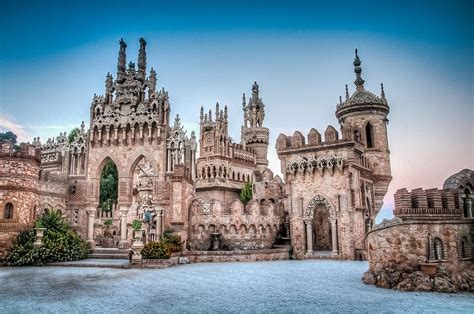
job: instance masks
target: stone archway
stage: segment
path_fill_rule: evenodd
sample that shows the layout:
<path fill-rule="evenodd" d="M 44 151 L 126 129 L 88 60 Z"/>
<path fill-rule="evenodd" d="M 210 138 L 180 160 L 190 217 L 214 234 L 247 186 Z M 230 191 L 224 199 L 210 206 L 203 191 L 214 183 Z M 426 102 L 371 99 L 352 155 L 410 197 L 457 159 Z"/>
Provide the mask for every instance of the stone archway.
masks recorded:
<path fill-rule="evenodd" d="M 330 204 L 323 196 L 317 195 L 309 202 L 304 213 L 304 221 L 306 225 L 306 241 L 307 255 L 314 255 L 313 247 L 317 250 L 331 251 L 331 255 L 335 257 L 338 256 L 338 247 L 337 220 L 334 208 Z"/>

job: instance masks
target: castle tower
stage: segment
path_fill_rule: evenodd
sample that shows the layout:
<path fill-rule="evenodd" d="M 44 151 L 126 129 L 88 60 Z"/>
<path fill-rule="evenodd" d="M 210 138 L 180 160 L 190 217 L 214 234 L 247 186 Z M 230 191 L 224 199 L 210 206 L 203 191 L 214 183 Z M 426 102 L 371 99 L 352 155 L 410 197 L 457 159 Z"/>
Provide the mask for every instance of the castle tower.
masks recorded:
<path fill-rule="evenodd" d="M 265 106 L 259 96 L 259 85 L 255 81 L 252 87 L 252 96 L 246 105 L 245 93 L 243 97 L 242 109 L 244 113 L 244 120 L 241 132 L 241 140 L 245 147 L 249 147 L 256 153 L 257 161 L 257 167 L 262 172 L 268 167 L 267 153 L 269 138 L 269 129 L 264 127 L 263 128 L 263 123 L 265 115 Z"/>
<path fill-rule="evenodd" d="M 342 132 L 347 139 L 352 139 L 360 143 L 365 147 L 362 157 L 366 158 L 373 175 L 375 197 L 374 210 L 376 215 L 383 204 L 383 198 L 387 192 L 388 186 L 392 178 L 390 164 L 387 130 L 389 108 L 383 88 L 383 84 L 381 84 L 381 95 L 377 96 L 365 89 L 361 73 L 362 71 L 361 62 L 356 49 L 355 52 L 355 58 L 353 63 L 356 76 L 354 83 L 357 86 L 354 92 L 350 97 L 346 84 L 346 94 L 345 101 L 340 100 L 337 106 L 336 115 L 340 124 Z"/>

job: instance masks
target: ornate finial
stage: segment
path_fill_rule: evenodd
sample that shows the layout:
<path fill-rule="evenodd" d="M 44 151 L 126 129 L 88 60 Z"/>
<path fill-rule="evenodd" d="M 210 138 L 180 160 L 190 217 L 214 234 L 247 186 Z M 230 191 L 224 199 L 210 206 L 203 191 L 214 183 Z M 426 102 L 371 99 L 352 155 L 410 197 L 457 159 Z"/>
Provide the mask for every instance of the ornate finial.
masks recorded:
<path fill-rule="evenodd" d="M 142 36 L 139 41 L 140 41 L 139 55 L 138 58 L 138 71 L 141 78 L 143 80 L 145 79 L 146 67 L 146 42 Z"/>
<path fill-rule="evenodd" d="M 339 105 L 342 106 L 342 98 L 343 97 L 339 96 Z"/>
<path fill-rule="evenodd" d="M 122 37 L 119 42 L 120 47 L 119 52 L 118 62 L 117 69 L 118 73 L 123 73 L 126 69 L 126 48 L 127 46 Z"/>
<path fill-rule="evenodd" d="M 349 95 L 348 86 L 349 85 L 345 84 L 345 92 L 346 100 L 350 99 L 349 98 Z"/>
<path fill-rule="evenodd" d="M 106 90 L 106 94 L 108 94 L 112 93 L 113 87 L 113 79 L 112 75 L 108 72 L 106 77 L 105 84 Z"/>
<path fill-rule="evenodd" d="M 385 98 L 385 95 L 383 83 L 381 83 L 381 97 L 384 98 Z"/>
<path fill-rule="evenodd" d="M 246 103 L 246 98 L 245 93 L 243 93 L 242 100 L 242 106 L 245 111 Z"/>
<path fill-rule="evenodd" d="M 219 120 L 219 112 L 220 112 L 219 108 L 219 104 L 217 101 L 216 104 L 215 111 L 216 121 Z"/>
<path fill-rule="evenodd" d="M 85 130 L 85 123 L 83 120 L 80 127 L 81 131 L 81 134 L 84 134 Z"/>
<path fill-rule="evenodd" d="M 203 106 L 201 106 L 200 113 L 200 121 L 203 122 L 204 116 L 204 111 Z"/>
<path fill-rule="evenodd" d="M 228 118 L 228 112 L 227 105 L 225 105 L 224 110 L 224 118 L 226 122 Z"/>
<path fill-rule="evenodd" d="M 131 71 L 135 71 L 135 62 L 134 64 L 131 60 L 128 65 L 128 70 Z"/>
<path fill-rule="evenodd" d="M 212 122 L 212 112 L 210 108 L 209 111 L 209 121 Z"/>
<path fill-rule="evenodd" d="M 181 126 L 179 114 L 177 114 L 175 118 L 174 123 L 173 129 L 175 129 L 175 130 L 180 128 Z"/>
<path fill-rule="evenodd" d="M 255 81 L 253 85 L 252 86 L 252 97 L 254 100 L 255 101 L 259 100 L 258 99 L 259 90 L 259 86 L 256 81 Z"/>
<path fill-rule="evenodd" d="M 354 83 L 356 86 L 357 90 L 364 90 L 364 86 L 363 86 L 365 81 L 362 79 L 361 74 L 362 70 L 361 67 L 361 63 L 360 59 L 358 55 L 358 51 L 359 50 L 355 49 L 355 58 L 353 63 L 354 67 L 354 71 L 356 74 L 356 79 L 354 82 Z"/>
<path fill-rule="evenodd" d="M 153 68 L 151 68 L 150 73 L 149 80 L 148 78 L 148 83 L 149 93 L 155 93 L 156 89 L 157 79 L 156 73 Z"/>

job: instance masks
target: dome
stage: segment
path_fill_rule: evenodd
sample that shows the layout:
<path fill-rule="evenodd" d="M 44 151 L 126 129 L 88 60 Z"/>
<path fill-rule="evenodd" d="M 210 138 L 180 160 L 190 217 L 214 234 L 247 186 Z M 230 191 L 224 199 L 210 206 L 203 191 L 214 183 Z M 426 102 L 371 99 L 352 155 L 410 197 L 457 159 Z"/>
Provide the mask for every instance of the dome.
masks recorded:
<path fill-rule="evenodd" d="M 381 112 L 385 114 L 389 114 L 389 106 L 384 94 L 383 84 L 381 84 L 381 95 L 377 96 L 369 91 L 365 90 L 364 85 L 365 81 L 363 80 L 361 75 L 362 71 L 360 58 L 358 57 L 356 48 L 356 56 L 354 62 L 354 71 L 356 75 L 356 79 L 354 82 L 356 89 L 350 97 L 347 85 L 346 86 L 346 98 L 343 102 L 341 96 L 336 111 L 336 116 L 338 119 L 347 114 L 363 111 L 376 112 Z"/>
<path fill-rule="evenodd" d="M 463 189 L 467 187 L 468 185 L 471 189 L 474 185 L 474 171 L 470 169 L 465 169 L 455 174 L 446 179 L 443 185 L 444 190 L 445 189 L 449 189 L 454 190 Z"/>

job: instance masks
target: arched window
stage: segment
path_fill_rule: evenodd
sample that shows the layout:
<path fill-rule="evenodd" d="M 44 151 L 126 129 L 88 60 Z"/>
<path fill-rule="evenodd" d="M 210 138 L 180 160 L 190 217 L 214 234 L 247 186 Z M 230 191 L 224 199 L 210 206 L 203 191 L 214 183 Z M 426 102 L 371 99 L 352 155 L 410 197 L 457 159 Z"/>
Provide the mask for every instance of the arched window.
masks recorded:
<path fill-rule="evenodd" d="M 13 204 L 11 203 L 6 203 L 4 207 L 4 219 L 13 219 Z"/>
<path fill-rule="evenodd" d="M 373 148 L 373 127 L 369 121 L 366 125 L 365 129 L 366 137 L 366 142 L 367 148 Z"/>
<path fill-rule="evenodd" d="M 434 260 L 443 260 L 444 258 L 444 254 L 443 243 L 441 239 L 437 238 L 436 237 L 433 241 L 433 250 Z"/>
<path fill-rule="evenodd" d="M 459 254 L 460 258 L 469 258 L 471 254 L 471 250 L 468 239 L 468 238 L 464 236 L 461 238 L 460 245 Z"/>

